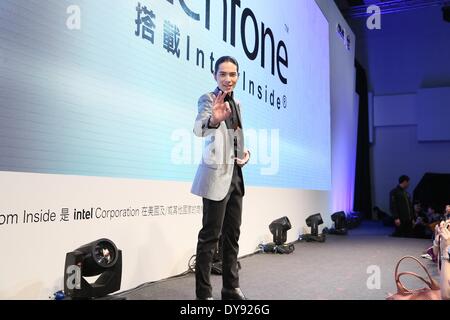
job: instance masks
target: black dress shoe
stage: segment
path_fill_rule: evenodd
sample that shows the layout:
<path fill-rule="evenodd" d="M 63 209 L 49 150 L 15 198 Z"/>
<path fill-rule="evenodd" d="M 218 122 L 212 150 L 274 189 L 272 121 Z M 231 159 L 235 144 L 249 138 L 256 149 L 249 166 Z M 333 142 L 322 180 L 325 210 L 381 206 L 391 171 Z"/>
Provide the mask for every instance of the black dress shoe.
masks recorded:
<path fill-rule="evenodd" d="M 196 297 L 196 300 L 214 300 L 213 297 L 209 297 L 203 298 Z"/>
<path fill-rule="evenodd" d="M 229 289 L 223 288 L 221 292 L 222 300 L 248 300 L 243 293 L 240 288 Z"/>

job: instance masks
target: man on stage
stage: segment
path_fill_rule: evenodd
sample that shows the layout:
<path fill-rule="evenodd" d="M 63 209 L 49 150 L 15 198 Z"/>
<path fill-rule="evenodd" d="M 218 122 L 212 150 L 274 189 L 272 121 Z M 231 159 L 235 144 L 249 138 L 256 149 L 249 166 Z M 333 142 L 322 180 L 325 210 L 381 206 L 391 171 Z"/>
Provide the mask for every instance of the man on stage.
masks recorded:
<path fill-rule="evenodd" d="M 239 69 L 238 62 L 233 57 L 225 56 L 218 59 L 215 64 L 214 77 L 218 87 L 212 92 L 202 95 L 198 102 L 198 113 L 195 123 L 194 132 L 197 136 L 206 138 L 201 164 L 200 163 L 190 192 L 203 198 L 203 211 L 202 228 L 199 233 L 197 246 L 195 271 L 196 275 L 196 299 L 212 299 L 212 287 L 210 281 L 210 275 L 213 256 L 220 236 L 222 236 L 222 267 L 223 287 L 221 293 L 222 299 L 242 300 L 246 299 L 239 286 L 239 281 L 237 260 L 239 248 L 238 242 L 240 234 L 242 207 L 242 199 L 244 195 L 244 183 L 241 169 L 248 161 L 250 157 L 249 151 L 245 149 L 242 128 L 242 122 L 239 103 L 235 100 L 233 92 L 239 77 Z"/>

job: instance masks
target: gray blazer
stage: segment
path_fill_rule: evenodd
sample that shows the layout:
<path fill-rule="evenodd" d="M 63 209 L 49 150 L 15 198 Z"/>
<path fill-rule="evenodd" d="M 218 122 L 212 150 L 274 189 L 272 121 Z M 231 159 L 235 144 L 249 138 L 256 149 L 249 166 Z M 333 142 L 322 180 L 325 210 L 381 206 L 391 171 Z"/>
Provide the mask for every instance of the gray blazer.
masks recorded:
<path fill-rule="evenodd" d="M 232 178 L 234 165 L 234 135 L 237 139 L 237 156 L 242 159 L 244 156 L 244 138 L 242 129 L 234 130 L 228 129 L 225 121 L 222 121 L 217 129 L 208 128 L 208 121 L 212 114 L 212 108 L 213 100 L 217 93 L 217 91 L 205 94 L 199 98 L 198 105 L 198 112 L 193 130 L 195 135 L 199 137 L 203 137 L 205 142 L 201 161 L 191 188 L 191 192 L 196 195 L 212 200 L 217 201 L 223 200 L 228 193 Z M 242 125 L 242 120 L 240 112 L 240 104 L 236 101 L 237 115 Z"/>

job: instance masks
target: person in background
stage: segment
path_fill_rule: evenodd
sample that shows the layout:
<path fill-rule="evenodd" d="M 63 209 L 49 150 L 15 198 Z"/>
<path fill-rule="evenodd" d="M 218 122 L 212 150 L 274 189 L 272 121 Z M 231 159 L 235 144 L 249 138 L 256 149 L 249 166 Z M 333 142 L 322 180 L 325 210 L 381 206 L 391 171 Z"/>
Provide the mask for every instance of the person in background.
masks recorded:
<path fill-rule="evenodd" d="M 396 228 L 392 236 L 403 237 L 409 237 L 412 235 L 413 215 L 412 203 L 411 202 L 410 197 L 406 190 L 409 186 L 410 182 L 410 178 L 405 175 L 401 175 L 398 180 L 398 184 L 395 188 L 390 191 L 390 210 L 391 214 L 394 219 L 395 226 Z"/>
<path fill-rule="evenodd" d="M 446 204 L 444 216 L 445 220 L 449 220 L 450 218 L 450 204 L 448 204 L 447 206 Z"/>
<path fill-rule="evenodd" d="M 435 208 L 433 205 L 429 205 L 427 209 L 427 213 L 426 213 L 428 221 L 428 226 L 430 231 L 433 232 L 435 231 L 436 226 L 438 226 L 441 221 L 444 220 L 444 216 L 436 212 Z"/>
<path fill-rule="evenodd" d="M 439 264 L 438 264 L 440 271 L 440 282 L 441 296 L 443 300 L 450 300 L 450 263 L 449 259 L 450 241 L 450 220 L 445 221 L 441 221 L 436 227 L 436 235 L 435 239 L 433 243 L 433 250 L 438 258 Z"/>
<path fill-rule="evenodd" d="M 426 213 L 429 223 L 440 222 L 439 220 L 441 220 L 441 216 L 438 212 L 437 213 L 435 208 L 433 205 L 429 205 L 427 209 L 427 213 Z M 434 227 L 433 225 L 433 229 L 434 231 Z"/>
<path fill-rule="evenodd" d="M 431 238 L 431 233 L 428 227 L 428 218 L 427 218 L 425 213 L 422 209 L 420 202 L 415 202 L 414 204 L 413 223 L 413 227 L 412 236 L 415 238 Z"/>

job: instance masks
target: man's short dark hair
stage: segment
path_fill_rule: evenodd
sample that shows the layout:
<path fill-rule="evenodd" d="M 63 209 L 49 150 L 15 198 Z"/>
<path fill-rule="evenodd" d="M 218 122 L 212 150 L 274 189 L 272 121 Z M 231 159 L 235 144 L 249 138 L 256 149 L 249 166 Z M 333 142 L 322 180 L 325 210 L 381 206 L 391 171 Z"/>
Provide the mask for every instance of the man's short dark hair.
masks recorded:
<path fill-rule="evenodd" d="M 410 181 L 410 178 L 406 175 L 401 175 L 398 180 L 399 181 L 399 185 L 400 184 L 405 181 Z"/>
<path fill-rule="evenodd" d="M 216 60 L 215 65 L 214 71 L 214 75 L 216 75 L 220 65 L 221 64 L 225 62 L 230 62 L 236 65 L 238 74 L 239 72 L 239 65 L 237 61 L 234 57 L 228 56 L 223 56 Z"/>

